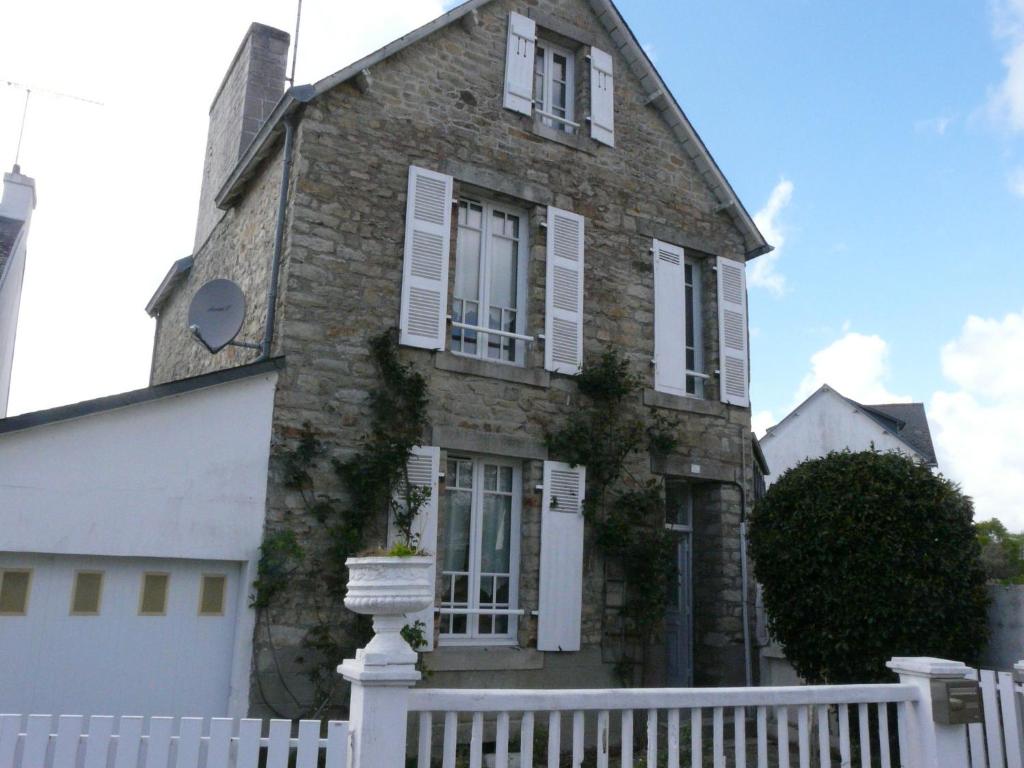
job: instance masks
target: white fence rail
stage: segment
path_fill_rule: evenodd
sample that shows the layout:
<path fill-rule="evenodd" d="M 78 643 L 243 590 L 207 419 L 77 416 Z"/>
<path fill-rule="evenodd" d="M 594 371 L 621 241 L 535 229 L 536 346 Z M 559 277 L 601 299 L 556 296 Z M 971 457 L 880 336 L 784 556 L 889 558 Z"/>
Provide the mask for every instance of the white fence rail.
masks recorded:
<path fill-rule="evenodd" d="M 1019 691 L 1020 685 L 1015 685 L 1011 672 L 997 672 L 989 670 L 971 670 L 970 678 L 978 680 L 981 688 L 984 724 L 972 724 L 967 727 L 971 764 L 971 768 L 1024 768 L 1024 724 L 1021 719 L 1024 708 L 1024 695 Z"/>
<path fill-rule="evenodd" d="M 125 717 L 62 715 L 0 715 L 0 768 L 230 768 L 347 768 L 349 753 L 349 730 L 347 721 L 328 721 L 323 736 L 321 720 L 300 720 L 294 736 L 292 721 L 271 719 L 264 736 L 264 722 L 258 719 L 192 718 L 143 717 Z"/>
<path fill-rule="evenodd" d="M 544 765 L 557 768 L 563 753 L 571 752 L 571 765 L 669 766 L 758 767 L 832 765 L 833 740 L 838 744 L 838 765 L 851 766 L 855 750 L 862 768 L 878 765 L 887 768 L 901 764 L 890 745 L 890 735 L 896 735 L 895 710 L 910 708 L 920 695 L 914 685 L 886 685 L 695 689 L 630 689 L 545 691 L 505 690 L 415 690 L 410 693 L 409 710 L 418 713 L 417 768 L 483 766 L 484 744 L 492 745 L 496 767 Z M 433 750 L 435 735 L 440 736 L 440 761 Z M 857 729 L 851 736 L 851 718 Z"/>

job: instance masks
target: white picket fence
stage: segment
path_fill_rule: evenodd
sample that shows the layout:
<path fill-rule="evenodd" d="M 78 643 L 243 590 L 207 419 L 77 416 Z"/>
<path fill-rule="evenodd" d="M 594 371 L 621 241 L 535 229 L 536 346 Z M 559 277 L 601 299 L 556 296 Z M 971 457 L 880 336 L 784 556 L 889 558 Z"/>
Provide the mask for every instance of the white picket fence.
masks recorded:
<path fill-rule="evenodd" d="M 196 718 L 151 717 L 125 717 L 62 715 L 0 715 L 0 768 L 230 768 L 290 768 L 347 768 L 349 761 L 349 730 L 347 721 L 326 722 L 326 736 L 322 736 L 323 723 L 315 720 L 299 720 L 295 736 L 292 721 L 271 720 L 264 736 L 264 722 L 258 719 Z"/>
<path fill-rule="evenodd" d="M 435 715 L 443 722 L 440 757 L 442 768 L 452 768 L 467 755 L 470 768 L 483 766 L 484 743 L 494 744 L 494 765 L 505 768 L 512 763 L 528 768 L 537 764 L 557 768 L 562 753 L 571 751 L 573 767 L 587 762 L 605 768 L 612 764 L 630 768 L 636 764 L 681 768 L 681 762 L 699 768 L 710 763 L 716 768 L 777 765 L 786 768 L 793 762 L 804 768 L 813 762 L 827 768 L 832 762 L 832 735 L 838 742 L 840 765 L 852 766 L 853 744 L 858 744 L 860 764 L 865 768 L 872 766 L 872 743 L 877 751 L 874 764 L 887 768 L 901 763 L 890 751 L 890 733 L 897 733 L 892 710 L 909 708 L 917 699 L 917 689 L 911 685 L 889 684 L 884 685 L 693 689 L 623 689 L 556 691 L 492 690 L 414 690 L 410 697 L 409 711 L 418 712 L 417 768 L 429 768 L 438 762 L 433 749 Z M 460 751 L 460 727 L 469 729 L 469 744 Z M 851 739 L 851 713 L 855 711 L 859 738 Z M 833 707 L 837 719 L 834 733 L 830 715 Z M 538 728 L 547 734 L 538 739 Z M 510 743 L 517 745 L 510 757 Z"/>
<path fill-rule="evenodd" d="M 1024 768 L 1024 687 L 1008 672 L 974 671 L 956 663 L 933 659 L 895 659 L 901 682 L 877 685 L 688 689 L 518 690 L 410 689 L 376 673 L 375 679 L 353 682 L 353 718 L 350 722 L 202 718 L 0 715 L 0 768 L 402 768 L 406 753 L 414 755 L 418 768 L 483 768 L 489 760 L 498 768 L 560 767 L 571 754 L 571 767 L 750 768 L 833 768 Z M 933 679 L 978 678 L 982 693 L 984 723 L 948 727 L 933 722 Z M 405 731 L 410 716 L 415 726 L 408 750 Z"/>
<path fill-rule="evenodd" d="M 984 724 L 972 724 L 967 726 L 971 768 L 1024 768 L 1024 695 L 1019 684 L 1015 686 L 1012 673 L 987 670 L 972 670 L 971 679 L 979 680 L 982 696 Z"/>

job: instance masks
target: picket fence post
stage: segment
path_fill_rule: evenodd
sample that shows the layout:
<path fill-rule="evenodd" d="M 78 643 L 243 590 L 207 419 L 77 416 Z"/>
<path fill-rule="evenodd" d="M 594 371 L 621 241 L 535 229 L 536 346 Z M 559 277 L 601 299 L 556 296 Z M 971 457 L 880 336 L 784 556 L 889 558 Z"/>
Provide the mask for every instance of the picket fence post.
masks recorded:
<path fill-rule="evenodd" d="M 920 694 L 918 701 L 907 711 L 900 709 L 900 728 L 905 734 L 909 755 L 904 756 L 904 764 L 909 768 L 962 768 L 969 765 L 967 728 L 962 725 L 945 725 L 934 722 L 933 714 L 932 679 L 965 679 L 971 670 L 961 662 L 925 657 L 895 657 L 887 663 L 888 668 L 898 675 L 901 683 L 916 686 Z"/>

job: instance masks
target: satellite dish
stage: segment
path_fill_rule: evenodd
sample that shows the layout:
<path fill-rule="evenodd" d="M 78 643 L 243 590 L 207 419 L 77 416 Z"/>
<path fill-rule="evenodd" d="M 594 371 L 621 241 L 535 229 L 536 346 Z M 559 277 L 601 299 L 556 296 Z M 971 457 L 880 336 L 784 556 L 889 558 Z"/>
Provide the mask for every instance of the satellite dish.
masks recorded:
<path fill-rule="evenodd" d="M 210 352 L 215 354 L 234 340 L 241 328 L 245 315 L 245 297 L 239 286 L 229 279 L 214 279 L 201 286 L 192 299 L 188 314 L 188 327 L 191 332 Z"/>

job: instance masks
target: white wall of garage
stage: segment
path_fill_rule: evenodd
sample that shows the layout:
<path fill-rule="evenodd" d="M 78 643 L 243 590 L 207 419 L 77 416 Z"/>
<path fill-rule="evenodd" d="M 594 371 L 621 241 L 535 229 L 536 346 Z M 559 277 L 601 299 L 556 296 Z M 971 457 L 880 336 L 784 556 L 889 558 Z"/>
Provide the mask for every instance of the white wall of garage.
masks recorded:
<path fill-rule="evenodd" d="M 82 699 L 84 707 L 110 702 L 92 714 L 246 715 L 254 615 L 247 602 L 262 536 L 276 371 L 265 371 L 242 378 L 0 434 L 0 568 L 14 567 L 15 558 L 37 557 L 28 616 L 0 616 L 0 658 L 31 651 L 35 673 L 74 693 L 79 682 L 100 692 L 97 701 Z M 165 622 L 145 621 L 126 607 L 144 563 L 172 574 L 172 591 L 205 570 L 231 572 L 230 631 L 223 627 L 204 641 L 226 669 L 222 679 L 211 680 L 210 664 L 188 664 L 184 645 L 203 636 L 189 633 L 195 618 L 181 603 L 177 620 L 169 613 Z M 70 578 L 86 559 L 115 575 L 108 586 L 126 595 L 98 617 L 68 617 Z M 138 699 L 139 690 L 156 683 L 139 680 L 147 668 L 131 648 L 152 654 L 152 664 L 182 695 L 178 704 L 167 698 Z M 98 650 L 92 668 L 70 667 L 57 655 L 72 657 L 79 642 Z M 0 701 L 0 708 L 35 711 L 49 700 L 22 689 L 22 701 Z M 215 621 L 198 622 L 196 632 L 210 630 Z M 69 712 L 68 707 L 55 700 L 53 712 Z"/>

